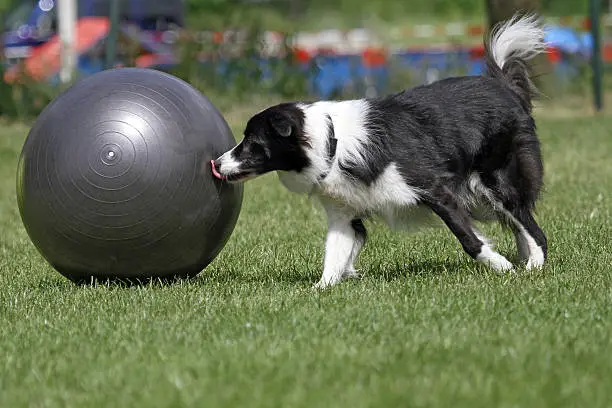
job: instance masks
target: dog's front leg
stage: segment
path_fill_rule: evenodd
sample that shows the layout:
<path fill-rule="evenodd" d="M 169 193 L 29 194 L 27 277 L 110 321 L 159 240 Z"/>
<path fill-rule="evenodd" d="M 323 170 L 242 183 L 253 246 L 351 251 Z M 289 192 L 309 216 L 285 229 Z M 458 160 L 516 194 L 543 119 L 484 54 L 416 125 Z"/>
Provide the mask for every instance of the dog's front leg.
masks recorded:
<path fill-rule="evenodd" d="M 320 280 L 315 286 L 317 288 L 323 288 L 334 285 L 341 281 L 345 276 L 346 269 L 353 266 L 351 264 L 353 252 L 359 238 L 350 222 L 353 220 L 353 214 L 336 209 L 327 207 L 328 221 L 328 230 L 326 240 L 323 275 Z"/>

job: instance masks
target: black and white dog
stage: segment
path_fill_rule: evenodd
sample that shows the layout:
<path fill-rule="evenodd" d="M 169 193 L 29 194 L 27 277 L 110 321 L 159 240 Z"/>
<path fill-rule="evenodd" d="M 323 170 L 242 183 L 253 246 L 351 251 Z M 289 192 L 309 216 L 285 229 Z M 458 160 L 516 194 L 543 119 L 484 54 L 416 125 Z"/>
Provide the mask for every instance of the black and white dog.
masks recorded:
<path fill-rule="evenodd" d="M 328 223 L 323 272 L 317 287 L 327 287 L 356 274 L 354 263 L 366 239 L 365 218 L 379 215 L 391 226 L 415 223 L 412 209 L 423 209 L 438 216 L 457 238 L 466 252 L 473 258 L 499 271 L 510 271 L 514 266 L 493 248 L 473 225 L 473 220 L 482 220 L 482 208 L 514 232 L 519 254 L 528 269 L 543 266 L 547 253 L 547 238 L 534 219 L 533 211 L 542 186 L 543 168 L 535 123 L 531 113 L 535 90 L 529 77 L 526 61 L 545 50 L 544 33 L 538 18 L 532 15 L 517 16 L 494 29 L 486 42 L 486 73 L 482 75 L 450 78 L 381 98 L 333 101 L 281 103 L 254 115 L 247 123 L 243 140 L 234 148 L 212 162 L 212 172 L 217 178 L 231 182 L 241 182 L 268 172 L 277 171 L 283 184 L 291 191 L 311 194 L 319 198 L 327 213 Z"/>

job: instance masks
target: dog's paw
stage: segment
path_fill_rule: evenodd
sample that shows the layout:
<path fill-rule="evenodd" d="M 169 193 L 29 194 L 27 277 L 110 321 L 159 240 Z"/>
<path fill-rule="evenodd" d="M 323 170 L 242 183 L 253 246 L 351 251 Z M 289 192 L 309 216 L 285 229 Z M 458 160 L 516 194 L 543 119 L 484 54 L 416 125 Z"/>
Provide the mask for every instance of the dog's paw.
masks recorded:
<path fill-rule="evenodd" d="M 493 251 L 490 250 L 485 252 L 478 255 L 477 260 L 483 264 L 493 269 L 497 272 L 502 274 L 508 272 L 513 272 L 514 268 L 513 264 L 507 260 L 504 256 Z"/>
<path fill-rule="evenodd" d="M 313 289 L 326 289 L 337 284 L 341 281 L 343 280 L 343 275 L 337 275 L 339 276 L 326 277 L 322 277 L 313 287 Z"/>
<path fill-rule="evenodd" d="M 331 285 L 322 279 L 312 286 L 313 291 L 314 290 L 323 290 L 327 288 Z"/>
<path fill-rule="evenodd" d="M 513 272 L 514 268 L 513 264 L 504 258 L 504 259 L 499 260 L 497 263 L 493 264 L 493 268 L 499 272 L 503 273 L 508 272 Z"/>
<path fill-rule="evenodd" d="M 510 262 L 506 260 L 505 262 L 500 260 L 499 262 L 494 263 L 490 263 L 489 266 L 490 267 L 498 274 L 503 275 L 507 273 L 511 274 L 515 273 L 515 269 L 514 265 Z"/>
<path fill-rule="evenodd" d="M 544 260 L 543 259 L 535 258 L 531 257 L 533 258 L 529 258 L 526 265 L 526 269 L 529 270 L 538 269 L 542 269 L 544 264 Z"/>

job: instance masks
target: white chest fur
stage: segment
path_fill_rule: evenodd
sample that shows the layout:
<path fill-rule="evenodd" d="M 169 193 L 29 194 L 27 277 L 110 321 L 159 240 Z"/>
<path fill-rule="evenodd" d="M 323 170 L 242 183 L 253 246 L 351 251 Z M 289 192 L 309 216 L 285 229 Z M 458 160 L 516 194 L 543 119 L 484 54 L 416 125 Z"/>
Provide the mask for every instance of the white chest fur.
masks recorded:
<path fill-rule="evenodd" d="M 346 211 L 353 211 L 357 215 L 379 215 L 391 226 L 397 227 L 410 222 L 414 215 L 421 212 L 418 207 L 419 191 L 406 183 L 394 163 L 390 163 L 374 183 L 368 186 L 363 183 L 349 178 L 335 166 L 328 176 L 315 192 L 326 200 L 332 200 L 340 206 L 346 207 Z"/>

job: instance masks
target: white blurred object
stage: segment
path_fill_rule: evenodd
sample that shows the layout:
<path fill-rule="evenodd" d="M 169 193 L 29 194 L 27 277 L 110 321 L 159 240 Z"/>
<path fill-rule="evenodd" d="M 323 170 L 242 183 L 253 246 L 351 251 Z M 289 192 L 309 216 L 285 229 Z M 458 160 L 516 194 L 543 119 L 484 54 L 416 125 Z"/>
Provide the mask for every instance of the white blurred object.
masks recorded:
<path fill-rule="evenodd" d="M 373 35 L 366 29 L 361 28 L 351 30 L 347 33 L 346 38 L 348 49 L 353 53 L 361 53 L 374 43 Z"/>
<path fill-rule="evenodd" d="M 61 48 L 60 54 L 61 58 L 61 62 L 60 79 L 63 84 L 71 81 L 76 67 L 76 42 L 75 33 L 77 14 L 77 5 L 76 0 L 57 0 L 58 25 Z"/>
<path fill-rule="evenodd" d="M 342 31 L 337 29 L 328 29 L 319 32 L 317 36 L 317 41 L 318 47 L 336 52 L 341 54 L 345 52 L 345 40 L 344 35 Z"/>

